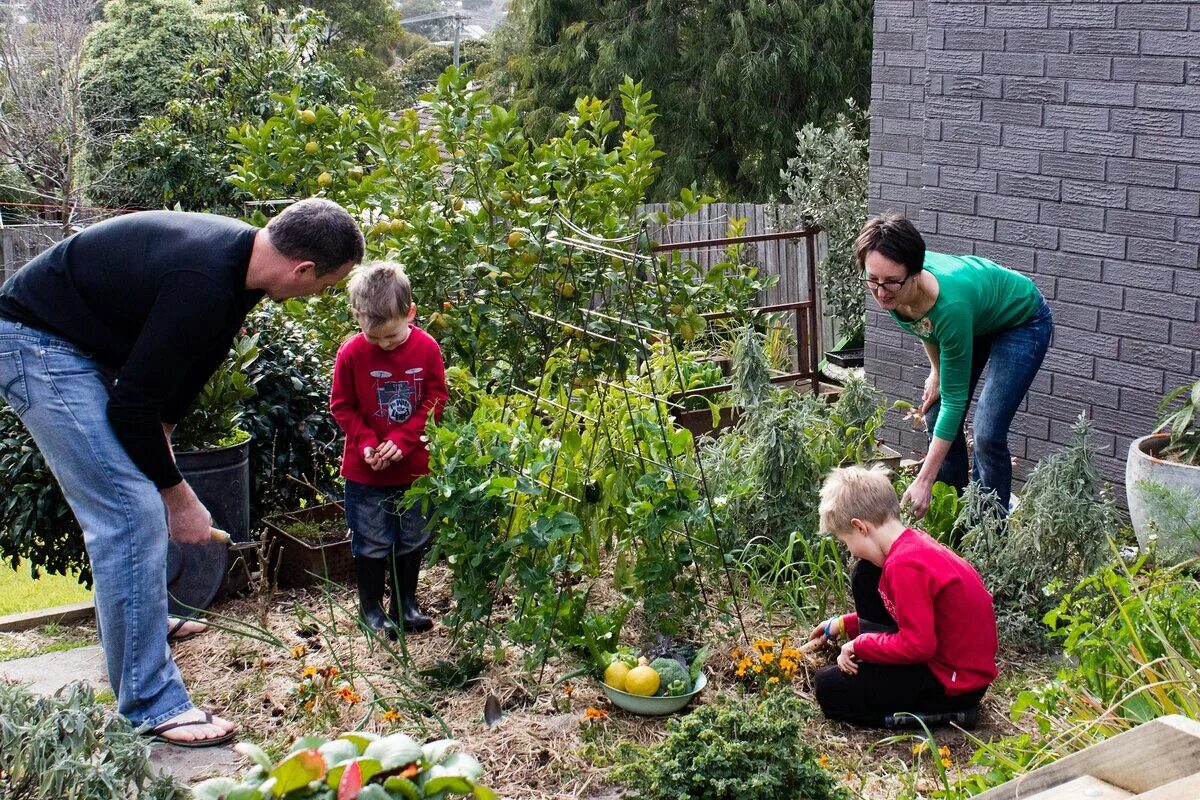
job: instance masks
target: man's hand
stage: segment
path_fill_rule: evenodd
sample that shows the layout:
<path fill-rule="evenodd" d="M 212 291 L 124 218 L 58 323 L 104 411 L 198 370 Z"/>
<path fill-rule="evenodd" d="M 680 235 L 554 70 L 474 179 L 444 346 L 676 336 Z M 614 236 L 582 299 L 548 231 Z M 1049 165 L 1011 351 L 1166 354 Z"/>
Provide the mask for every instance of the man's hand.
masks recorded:
<path fill-rule="evenodd" d="M 849 675 L 856 675 L 858 671 L 858 665 L 856 659 L 853 640 L 844 643 L 837 659 L 837 665 L 842 672 Z"/>
<path fill-rule="evenodd" d="M 208 544 L 211 540 L 212 516 L 196 496 L 189 485 L 185 481 L 160 492 L 168 513 L 169 537 L 182 544 Z"/>

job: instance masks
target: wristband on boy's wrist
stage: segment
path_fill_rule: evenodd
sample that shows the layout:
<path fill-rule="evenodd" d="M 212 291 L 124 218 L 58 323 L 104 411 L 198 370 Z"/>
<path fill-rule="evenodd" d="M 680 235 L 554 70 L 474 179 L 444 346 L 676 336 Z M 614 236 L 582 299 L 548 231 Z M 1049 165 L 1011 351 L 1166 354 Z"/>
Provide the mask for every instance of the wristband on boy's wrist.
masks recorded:
<path fill-rule="evenodd" d="M 831 618 L 826 621 L 824 628 L 824 634 L 825 638 L 832 641 L 836 640 L 836 636 L 832 633 L 831 628 L 835 618 Z"/>

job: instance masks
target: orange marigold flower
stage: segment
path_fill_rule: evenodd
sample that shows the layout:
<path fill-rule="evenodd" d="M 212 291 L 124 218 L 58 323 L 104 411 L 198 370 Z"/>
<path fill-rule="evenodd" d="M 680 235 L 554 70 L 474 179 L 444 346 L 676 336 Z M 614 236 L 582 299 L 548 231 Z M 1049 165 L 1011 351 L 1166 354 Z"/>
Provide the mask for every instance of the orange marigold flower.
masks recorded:
<path fill-rule="evenodd" d="M 571 682 L 567 682 L 562 685 L 562 690 L 564 694 L 568 697 L 572 696 L 575 688 Z"/>
<path fill-rule="evenodd" d="M 321 674 L 328 679 L 332 679 L 341 674 L 338 668 L 331 666 L 327 666 L 321 670 Z"/>
<path fill-rule="evenodd" d="M 913 755 L 919 755 L 923 753 L 929 749 L 929 745 L 927 741 L 922 741 L 913 746 L 912 751 Z"/>
<path fill-rule="evenodd" d="M 384 723 L 393 723 L 398 722 L 401 718 L 400 713 L 394 709 L 388 709 L 382 716 L 381 721 Z"/>
<path fill-rule="evenodd" d="M 306 651 L 306 647 L 303 645 L 295 645 L 291 650 L 291 654 L 294 659 L 302 659 Z"/>
<path fill-rule="evenodd" d="M 763 670 L 763 665 L 761 664 L 755 664 L 753 668 L 753 671 L 757 674 L 762 672 Z"/>
<path fill-rule="evenodd" d="M 781 653 L 781 658 L 785 658 L 797 661 L 802 658 L 802 653 L 798 650 L 794 648 L 784 648 Z"/>
<path fill-rule="evenodd" d="M 305 679 L 310 678 L 318 674 L 318 670 L 313 667 L 306 667 L 302 672 L 302 678 Z"/>
<path fill-rule="evenodd" d="M 775 658 L 775 654 L 771 651 L 767 651 L 762 654 L 761 659 L 762 663 L 766 664 L 770 664 L 774 662 Z"/>
<path fill-rule="evenodd" d="M 758 639 L 752 645 L 757 651 L 764 652 L 773 649 L 776 644 L 773 640 L 763 639 Z"/>
<path fill-rule="evenodd" d="M 407 778 L 411 778 L 415 776 L 419 773 L 420 769 L 419 765 L 417 763 L 413 763 L 404 769 L 400 774 L 401 777 Z"/>
<path fill-rule="evenodd" d="M 738 661 L 742 659 L 744 655 L 744 651 L 739 647 L 734 647 L 730 654 L 730 658 L 734 661 Z"/>
<path fill-rule="evenodd" d="M 948 768 L 952 767 L 953 763 L 950 758 L 942 758 L 941 763 L 944 768 Z"/>
<path fill-rule="evenodd" d="M 780 658 L 779 665 L 780 669 L 786 672 L 792 672 L 798 667 L 796 662 L 786 658 Z"/>
<path fill-rule="evenodd" d="M 819 756 L 817 761 L 818 765 L 823 768 L 828 768 L 830 760 L 828 754 L 823 754 Z"/>
<path fill-rule="evenodd" d="M 780 678 L 777 676 L 773 676 L 768 679 L 768 684 L 777 684 L 780 682 Z"/>
<path fill-rule="evenodd" d="M 594 707 L 589 707 L 585 710 L 584 719 L 588 721 L 600 721 L 606 719 L 608 716 L 608 711 Z"/>
<path fill-rule="evenodd" d="M 944 745 L 938 748 L 939 755 L 943 758 L 948 758 L 951 752 L 949 746 Z"/>
<path fill-rule="evenodd" d="M 311 699 L 302 704 L 305 710 L 311 712 L 315 705 L 315 700 Z"/>

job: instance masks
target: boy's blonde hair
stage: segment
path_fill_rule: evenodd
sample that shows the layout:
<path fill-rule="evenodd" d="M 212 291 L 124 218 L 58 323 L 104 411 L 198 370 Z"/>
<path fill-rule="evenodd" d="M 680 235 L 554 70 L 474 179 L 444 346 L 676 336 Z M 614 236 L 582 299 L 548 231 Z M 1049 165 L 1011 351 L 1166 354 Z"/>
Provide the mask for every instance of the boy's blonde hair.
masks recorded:
<path fill-rule="evenodd" d="M 355 268 L 350 275 L 347 291 L 351 309 L 360 325 L 367 329 L 373 328 L 401 317 L 407 317 L 413 302 L 410 282 L 402 267 L 394 262 L 371 262 Z"/>
<path fill-rule="evenodd" d="M 824 532 L 833 534 L 849 532 L 851 519 L 857 518 L 875 525 L 881 525 L 890 520 L 898 520 L 900 515 L 899 502 L 887 470 L 879 463 L 871 467 L 851 466 L 832 470 L 820 491 L 820 523 Z"/>

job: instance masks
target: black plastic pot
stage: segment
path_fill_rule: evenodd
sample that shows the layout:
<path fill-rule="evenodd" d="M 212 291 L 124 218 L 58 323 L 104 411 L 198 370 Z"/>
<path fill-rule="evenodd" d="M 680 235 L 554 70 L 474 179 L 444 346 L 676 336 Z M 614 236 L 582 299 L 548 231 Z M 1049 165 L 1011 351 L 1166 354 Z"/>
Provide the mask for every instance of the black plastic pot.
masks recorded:
<path fill-rule="evenodd" d="M 855 368 L 864 366 L 865 347 L 854 347 L 831 351 L 827 351 L 825 354 L 826 359 L 831 363 L 839 367 L 846 368 Z"/>
<path fill-rule="evenodd" d="M 238 444 L 226 447 L 176 453 L 176 463 L 184 478 L 213 517 L 215 526 L 229 533 L 233 542 L 246 542 L 250 539 L 249 474 L 249 440 Z"/>

